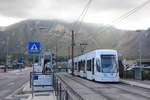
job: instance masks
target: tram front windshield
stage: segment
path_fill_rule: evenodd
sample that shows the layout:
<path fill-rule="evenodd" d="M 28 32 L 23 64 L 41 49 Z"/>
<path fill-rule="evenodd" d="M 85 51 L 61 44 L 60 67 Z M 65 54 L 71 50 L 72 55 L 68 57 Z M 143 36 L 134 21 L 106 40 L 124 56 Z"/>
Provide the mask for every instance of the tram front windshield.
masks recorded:
<path fill-rule="evenodd" d="M 101 60 L 102 68 L 102 72 L 107 73 L 116 73 L 117 71 L 117 67 L 116 56 L 112 55 L 101 55 Z"/>

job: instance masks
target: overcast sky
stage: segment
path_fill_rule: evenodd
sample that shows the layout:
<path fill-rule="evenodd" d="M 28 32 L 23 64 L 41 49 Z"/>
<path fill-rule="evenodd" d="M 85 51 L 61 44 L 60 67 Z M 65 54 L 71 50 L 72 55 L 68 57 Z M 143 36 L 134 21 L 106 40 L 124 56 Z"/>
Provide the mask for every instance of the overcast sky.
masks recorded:
<path fill-rule="evenodd" d="M 60 19 L 65 20 L 69 22 L 75 21 L 82 11 L 85 6 L 89 0 L 0 0 L 0 26 L 6 26 L 23 20 L 28 19 Z M 86 15 L 84 20 L 85 22 L 89 22 L 101 24 L 111 24 L 112 21 L 125 13 L 147 1 L 148 0 L 93 0 L 88 11 L 87 15 Z M 125 29 L 147 29 L 150 25 L 150 4 L 148 4 L 142 8 L 132 15 L 128 17 L 119 23 L 115 24 L 114 26 L 118 28 Z"/>

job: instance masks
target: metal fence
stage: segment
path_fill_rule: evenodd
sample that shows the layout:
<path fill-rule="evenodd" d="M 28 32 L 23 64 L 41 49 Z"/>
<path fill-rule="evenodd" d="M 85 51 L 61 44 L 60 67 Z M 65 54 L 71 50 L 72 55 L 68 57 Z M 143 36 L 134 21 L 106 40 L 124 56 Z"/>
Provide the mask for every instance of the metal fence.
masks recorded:
<path fill-rule="evenodd" d="M 73 100 L 69 94 L 68 91 L 63 85 L 60 80 L 55 77 L 55 76 L 54 74 L 53 80 L 54 84 L 53 82 L 54 86 L 53 84 L 54 87 L 55 95 L 57 98 L 57 100 Z"/>
<path fill-rule="evenodd" d="M 75 93 L 77 92 L 73 90 L 68 84 L 63 81 L 63 79 L 61 79 L 58 75 L 57 77 L 57 73 L 53 73 L 52 83 L 53 81 L 52 85 L 53 83 L 52 87 L 53 85 L 53 90 L 57 99 L 58 100 L 83 100 L 83 98 L 77 93 Z M 32 87 L 34 87 L 32 80 L 32 75 L 34 74 L 36 74 L 31 72 L 30 75 L 30 87 L 34 88 Z M 37 74 L 41 74 L 42 73 L 35 73 Z"/>
<path fill-rule="evenodd" d="M 130 79 L 143 80 L 150 80 L 150 68 L 142 68 L 138 67 L 140 68 L 135 68 L 132 70 L 124 71 L 123 73 L 123 77 L 121 78 Z"/>

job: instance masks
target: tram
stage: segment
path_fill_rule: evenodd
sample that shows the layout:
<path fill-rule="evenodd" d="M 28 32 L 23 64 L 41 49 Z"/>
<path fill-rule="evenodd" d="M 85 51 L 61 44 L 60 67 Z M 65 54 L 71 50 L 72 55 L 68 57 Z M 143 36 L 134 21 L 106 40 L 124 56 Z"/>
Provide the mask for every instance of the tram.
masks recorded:
<path fill-rule="evenodd" d="M 89 80 L 93 80 L 101 82 L 119 82 L 119 76 L 118 59 L 118 54 L 116 50 L 98 49 L 100 50 L 95 50 L 84 54 L 80 56 L 74 57 L 74 75 L 89 79 Z M 68 72 L 71 73 L 72 73 L 72 61 L 71 58 L 68 62 L 69 69 Z"/>

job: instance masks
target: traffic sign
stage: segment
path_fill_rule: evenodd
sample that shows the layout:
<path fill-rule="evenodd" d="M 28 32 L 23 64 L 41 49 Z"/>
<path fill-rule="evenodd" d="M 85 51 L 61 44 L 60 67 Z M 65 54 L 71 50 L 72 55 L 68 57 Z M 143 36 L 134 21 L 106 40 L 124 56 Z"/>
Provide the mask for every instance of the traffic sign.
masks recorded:
<path fill-rule="evenodd" d="M 29 42 L 28 45 L 28 52 L 31 54 L 39 54 L 40 52 L 40 42 Z"/>

